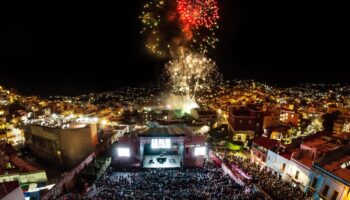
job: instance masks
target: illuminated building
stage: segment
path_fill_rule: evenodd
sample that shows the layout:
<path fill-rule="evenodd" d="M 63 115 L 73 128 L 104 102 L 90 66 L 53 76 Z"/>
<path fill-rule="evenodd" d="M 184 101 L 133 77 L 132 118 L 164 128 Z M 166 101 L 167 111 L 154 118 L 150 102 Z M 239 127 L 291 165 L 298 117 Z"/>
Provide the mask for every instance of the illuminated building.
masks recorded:
<path fill-rule="evenodd" d="M 214 122 L 217 118 L 217 114 L 215 111 L 207 110 L 197 109 L 199 108 L 195 109 L 192 109 L 191 114 L 191 116 L 198 120 L 210 123 L 210 122 Z"/>
<path fill-rule="evenodd" d="M 335 120 L 333 124 L 333 132 L 338 134 L 339 133 L 346 132 L 350 132 L 350 118 L 343 116 L 341 116 L 341 117 Z"/>
<path fill-rule="evenodd" d="M 272 127 L 278 126 L 280 122 L 279 119 L 280 121 L 279 116 L 279 114 L 274 112 L 266 112 L 265 114 L 264 112 L 263 127 L 265 129 Z"/>
<path fill-rule="evenodd" d="M 280 120 L 281 122 L 286 124 L 290 124 L 294 126 L 298 126 L 299 118 L 299 114 L 292 110 L 286 109 L 281 109 L 280 114 Z"/>
<path fill-rule="evenodd" d="M 268 138 L 262 137 L 258 137 L 253 139 L 252 144 L 251 152 L 250 157 L 251 161 L 263 167 L 264 166 L 266 166 L 266 160 L 268 152 L 268 151 L 277 146 L 278 143 L 277 140 L 272 140 Z"/>
<path fill-rule="evenodd" d="M 125 126 L 119 125 L 121 126 L 113 127 L 113 128 L 116 132 L 117 133 L 117 137 L 122 137 L 124 134 L 129 132 L 128 127 L 129 126 Z"/>
<path fill-rule="evenodd" d="M 54 128 L 36 125 L 28 125 L 25 130 L 25 136 L 29 144 L 31 150 L 35 155 L 44 159 L 56 165 L 69 168 L 73 167 L 86 157 L 90 153 L 93 151 L 97 143 L 97 128 L 96 124 L 80 124 L 70 124 L 69 128 L 64 128 L 60 127 Z"/>
<path fill-rule="evenodd" d="M 139 135 L 135 135 L 120 138 L 113 162 L 119 165 L 136 166 L 146 168 L 168 168 L 191 167 L 202 167 L 204 163 L 204 159 L 207 154 L 207 147 L 205 141 L 205 137 L 203 136 L 194 135 L 191 130 L 185 125 L 178 124 L 174 125 L 164 125 L 152 128 L 140 133 Z"/>
<path fill-rule="evenodd" d="M 350 199 L 350 145 L 347 145 L 328 152 L 320 159 L 313 164 L 309 182 L 308 187 L 308 192 L 312 194 L 314 199 L 340 200 L 346 200 Z"/>
<path fill-rule="evenodd" d="M 293 182 L 305 188 L 309 182 L 309 180 L 312 170 L 312 166 L 315 161 L 323 156 L 328 152 L 333 150 L 341 146 L 341 145 L 333 143 L 325 138 L 323 138 L 318 135 L 312 135 L 301 144 L 299 149 L 298 149 L 292 154 L 291 163 L 291 168 L 290 175 Z"/>
<path fill-rule="evenodd" d="M 292 153 L 296 150 L 296 146 L 298 145 L 299 146 L 300 144 L 296 144 L 295 143 L 288 145 L 284 145 L 280 144 L 275 148 L 268 150 L 266 163 L 266 167 L 271 170 L 272 170 L 278 174 L 279 178 L 280 178 L 286 181 L 290 181 L 291 165 L 291 159 Z"/>
<path fill-rule="evenodd" d="M 9 143 L 15 146 L 17 145 L 24 144 L 25 139 L 24 138 L 24 134 L 22 129 L 12 129 L 11 131 L 7 132 L 7 139 L 8 143 Z"/>
<path fill-rule="evenodd" d="M 228 117 L 228 124 L 229 130 L 233 135 L 233 141 L 237 141 L 242 142 L 246 144 L 248 140 L 249 140 L 253 139 L 255 135 L 261 135 L 262 133 L 263 121 L 263 113 L 264 112 L 251 109 L 249 109 L 246 107 L 231 107 L 229 108 Z"/>

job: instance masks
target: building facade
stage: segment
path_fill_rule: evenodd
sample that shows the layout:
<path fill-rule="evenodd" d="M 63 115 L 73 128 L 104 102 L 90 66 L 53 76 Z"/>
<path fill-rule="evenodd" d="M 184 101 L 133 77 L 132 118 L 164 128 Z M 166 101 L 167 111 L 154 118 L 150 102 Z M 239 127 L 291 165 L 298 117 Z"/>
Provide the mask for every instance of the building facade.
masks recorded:
<path fill-rule="evenodd" d="M 333 150 L 341 146 L 337 144 L 333 143 L 322 137 L 316 136 L 304 141 L 300 146 L 300 148 L 293 152 L 291 160 L 291 172 L 290 174 L 293 182 L 306 190 L 309 182 L 312 171 L 312 167 L 314 162 L 322 157 L 328 152 Z"/>
<path fill-rule="evenodd" d="M 228 117 L 228 126 L 229 130 L 232 134 L 232 137 L 233 141 L 243 142 L 241 143 L 247 144 L 247 141 L 253 139 L 255 135 L 261 135 L 263 130 L 263 112 L 261 111 L 250 109 L 243 107 L 231 107 L 229 108 Z"/>
<path fill-rule="evenodd" d="M 273 149 L 277 145 L 277 141 L 276 140 L 272 140 L 268 138 L 262 137 L 257 137 L 259 138 L 254 138 L 252 145 L 251 152 L 251 161 L 261 166 L 261 167 L 265 167 L 267 159 L 268 151 Z"/>
<path fill-rule="evenodd" d="M 322 158 L 313 164 L 309 182 L 308 187 L 308 192 L 312 195 L 314 199 L 335 200 L 346 200 L 350 199 L 350 145 L 340 147 L 334 150 L 329 152 Z"/>
<path fill-rule="evenodd" d="M 26 128 L 25 133 L 26 139 L 32 152 L 37 156 L 46 160 L 54 164 L 67 168 L 71 168 L 78 164 L 82 160 L 89 154 L 94 151 L 94 147 L 96 146 L 97 142 L 97 128 L 96 124 L 84 124 L 77 126 L 71 126 L 71 128 L 52 128 L 41 126 L 34 125 L 30 125 Z"/>
<path fill-rule="evenodd" d="M 286 181 L 288 181 L 290 180 L 291 168 L 291 161 L 290 163 L 291 153 L 288 152 L 278 153 L 272 150 L 268 150 L 266 163 L 266 167 L 270 170 L 271 170 L 277 173 L 280 178 Z"/>

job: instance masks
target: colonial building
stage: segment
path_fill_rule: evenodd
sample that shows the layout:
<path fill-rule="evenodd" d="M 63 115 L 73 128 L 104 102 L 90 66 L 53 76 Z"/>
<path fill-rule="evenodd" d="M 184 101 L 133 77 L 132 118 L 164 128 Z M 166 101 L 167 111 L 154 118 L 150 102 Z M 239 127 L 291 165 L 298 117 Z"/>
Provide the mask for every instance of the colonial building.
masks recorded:
<path fill-rule="evenodd" d="M 246 144 L 248 140 L 249 140 L 253 139 L 255 135 L 261 136 L 260 135 L 262 134 L 263 120 L 263 112 L 258 110 L 252 109 L 250 109 L 246 107 L 231 107 L 229 108 L 228 117 L 228 123 L 229 131 L 232 133 L 233 141 L 237 141 L 242 142 Z"/>
<path fill-rule="evenodd" d="M 254 139 L 252 143 L 251 154 L 251 161 L 263 167 L 267 166 L 266 165 L 266 160 L 269 149 L 270 150 L 277 146 L 278 142 L 276 140 L 272 140 L 268 138 L 262 137 L 254 138 Z"/>
<path fill-rule="evenodd" d="M 350 145 L 347 145 L 328 152 L 320 159 L 313 164 L 309 182 L 308 187 L 308 192 L 313 194 L 314 199 L 340 200 L 346 200 L 350 199 Z"/>
<path fill-rule="evenodd" d="M 299 149 L 298 149 L 292 154 L 290 175 L 295 184 L 299 185 L 305 189 L 308 183 L 309 183 L 309 179 L 312 171 L 312 166 L 315 160 L 319 159 L 323 156 L 329 151 L 331 151 L 341 146 L 341 145 L 332 142 L 318 135 L 313 136 L 307 139 L 301 144 Z"/>

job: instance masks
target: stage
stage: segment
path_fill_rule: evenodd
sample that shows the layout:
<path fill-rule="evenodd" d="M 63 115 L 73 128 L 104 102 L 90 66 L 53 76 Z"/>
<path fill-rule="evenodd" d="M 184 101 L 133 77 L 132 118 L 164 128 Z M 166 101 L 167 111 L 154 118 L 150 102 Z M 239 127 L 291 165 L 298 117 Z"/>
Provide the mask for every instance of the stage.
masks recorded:
<path fill-rule="evenodd" d="M 148 155 L 144 157 L 143 164 L 143 168 L 180 168 L 181 166 L 181 156 L 175 155 L 162 155 L 164 156 L 158 155 Z"/>

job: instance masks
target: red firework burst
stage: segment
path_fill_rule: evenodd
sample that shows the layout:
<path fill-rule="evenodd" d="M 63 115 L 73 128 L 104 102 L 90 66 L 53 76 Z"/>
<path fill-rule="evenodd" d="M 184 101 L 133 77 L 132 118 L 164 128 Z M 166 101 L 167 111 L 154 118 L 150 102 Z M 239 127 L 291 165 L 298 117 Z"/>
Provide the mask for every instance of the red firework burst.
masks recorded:
<path fill-rule="evenodd" d="M 182 22 L 196 28 L 203 27 L 205 27 L 209 29 L 216 25 L 219 18 L 217 1 L 215 0 L 177 0 L 177 11 L 179 12 L 180 16 Z"/>

